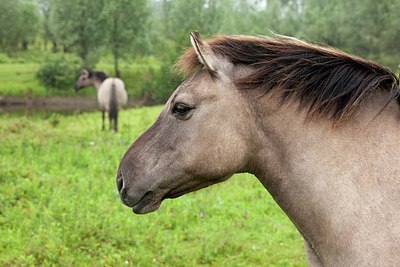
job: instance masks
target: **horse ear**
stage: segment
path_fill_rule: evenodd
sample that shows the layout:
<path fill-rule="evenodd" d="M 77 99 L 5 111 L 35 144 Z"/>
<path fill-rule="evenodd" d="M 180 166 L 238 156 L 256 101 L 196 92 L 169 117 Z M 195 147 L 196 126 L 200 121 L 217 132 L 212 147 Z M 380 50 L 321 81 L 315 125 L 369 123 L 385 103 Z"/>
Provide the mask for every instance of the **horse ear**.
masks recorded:
<path fill-rule="evenodd" d="M 89 76 L 90 72 L 86 69 L 84 69 L 81 71 L 81 75 L 88 76 Z"/>
<path fill-rule="evenodd" d="M 199 33 L 195 31 L 190 33 L 190 40 L 193 47 L 198 57 L 200 62 L 208 69 L 212 71 L 217 71 L 215 64 L 213 64 L 216 59 L 216 57 L 213 52 L 211 48 L 207 43 L 202 40 Z"/>
<path fill-rule="evenodd" d="M 221 55 L 215 54 L 211 47 L 207 42 L 202 40 L 198 32 L 195 31 L 190 33 L 190 37 L 191 43 L 196 53 L 201 64 L 202 64 L 208 69 L 213 72 L 222 73 L 229 76 L 230 71 L 231 72 L 233 65 L 228 59 Z"/>

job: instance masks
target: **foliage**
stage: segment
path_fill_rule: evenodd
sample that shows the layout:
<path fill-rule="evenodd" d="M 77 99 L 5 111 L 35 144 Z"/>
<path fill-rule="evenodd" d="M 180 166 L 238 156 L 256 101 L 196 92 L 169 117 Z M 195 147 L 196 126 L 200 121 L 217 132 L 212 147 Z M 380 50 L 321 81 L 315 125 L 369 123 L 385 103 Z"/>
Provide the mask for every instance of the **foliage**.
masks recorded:
<path fill-rule="evenodd" d="M 51 0 L 35 0 L 36 2 L 37 7 L 41 15 L 41 29 L 40 36 L 42 37 L 44 44 L 44 48 L 47 48 L 48 42 L 50 41 L 55 45 L 56 45 L 55 34 L 51 31 L 50 18 L 50 13 L 52 6 Z M 52 48 L 55 49 L 55 47 Z"/>
<path fill-rule="evenodd" d="M 79 59 L 70 55 L 58 55 L 58 56 L 47 59 L 40 67 L 37 73 L 37 78 L 42 82 L 45 87 L 49 89 L 53 89 L 70 90 L 76 79 L 82 67 Z"/>
<path fill-rule="evenodd" d="M 173 71 L 173 66 L 176 59 L 180 53 L 179 49 L 174 42 L 166 40 L 160 42 L 158 45 L 162 45 L 165 49 L 167 47 L 169 48 L 164 50 L 167 52 L 160 56 L 161 58 L 161 63 L 159 69 L 150 69 L 150 75 L 152 78 L 147 81 L 145 88 L 145 95 L 149 95 L 155 100 L 159 102 L 165 102 L 169 97 L 172 93 L 178 86 L 181 81 L 181 77 L 178 77 Z"/>
<path fill-rule="evenodd" d="M 303 25 L 301 31 L 301 35 L 317 41 L 326 43 L 344 50 L 351 53 L 380 62 L 381 64 L 388 65 L 395 70 L 399 62 L 395 55 L 398 53 L 398 45 L 400 42 L 400 35 L 397 29 L 400 22 L 398 14 L 400 10 L 400 2 L 396 0 L 375 1 L 371 0 L 361 1 L 336 1 L 334 2 L 326 0 L 304 0 L 303 9 Z M 384 55 L 389 55 L 393 60 L 386 60 L 389 58 Z"/>
<path fill-rule="evenodd" d="M 178 86 L 180 82 L 179 76 L 178 78 L 172 73 L 171 66 L 167 64 L 163 64 L 159 70 L 151 69 L 151 75 L 153 78 L 148 80 L 147 86 L 145 87 L 144 96 L 151 96 L 151 98 L 158 102 L 165 102 L 173 92 Z"/>
<path fill-rule="evenodd" d="M 173 200 L 165 200 L 159 211 L 143 216 L 134 215 L 131 210 L 121 204 L 116 190 L 115 175 L 119 161 L 133 140 L 155 120 L 162 107 L 123 110 L 120 114 L 120 133 L 100 132 L 101 116 L 99 112 L 82 114 L 38 114 L 32 117 L 0 114 L 0 201 L 2 205 L 0 212 L 0 266 L 218 266 L 307 266 L 301 237 L 292 224 L 275 203 L 255 177 L 248 175 L 238 175 L 221 185 L 214 186 Z"/>
<path fill-rule="evenodd" d="M 112 52 L 114 59 L 114 75 L 118 77 L 120 76 L 118 62 L 119 64 L 119 59 L 124 52 L 129 51 L 133 53 L 136 41 L 142 39 L 138 37 L 144 34 L 144 31 L 147 25 L 147 20 L 149 13 L 147 6 L 147 0 L 138 0 L 134 1 L 126 0 L 117 0 L 113 1 L 107 1 L 101 12 L 101 18 L 104 20 L 105 28 L 104 36 L 105 44 Z"/>
<path fill-rule="evenodd" d="M 84 63 L 85 67 L 93 67 L 98 57 L 98 48 L 105 46 L 110 50 L 114 58 L 114 72 L 115 76 L 119 76 L 119 70 L 118 65 L 120 57 L 127 51 L 131 51 L 135 47 L 135 43 L 139 44 L 139 36 L 143 35 L 149 13 L 147 7 L 147 0 L 141 0 L 136 1 L 120 0 L 109 1 L 99 0 L 74 0 L 70 1 L 54 0 L 51 4 L 49 19 L 52 28 L 51 32 L 55 34 L 56 40 L 64 46 L 64 49 L 76 51 Z M 90 56 L 93 54 L 97 56 Z"/>
<path fill-rule="evenodd" d="M 50 12 L 50 24 L 52 28 L 52 32 L 56 35 L 56 39 L 63 45 L 65 50 L 69 51 L 70 50 L 76 51 L 77 55 L 81 58 L 86 67 L 93 67 L 96 62 L 92 61 L 88 59 L 97 59 L 94 57 L 90 57 L 90 53 L 96 53 L 96 50 L 103 44 L 104 34 L 104 25 L 101 20 L 100 17 L 101 12 L 104 5 L 104 0 L 72 0 L 68 1 L 60 0 L 53 0 Z"/>
<path fill-rule="evenodd" d="M 23 49 L 27 49 L 29 43 L 30 43 L 34 40 L 37 33 L 37 28 L 39 21 L 39 15 L 36 8 L 31 2 L 20 0 L 15 0 L 11 1 L 7 0 L 0 0 L 0 21 L 0 47 L 3 51 L 12 52 L 18 50 L 18 48 Z"/>
<path fill-rule="evenodd" d="M 216 0 L 188 0 L 186 1 L 164 1 L 165 9 L 164 20 L 163 22 L 166 26 L 165 37 L 175 38 L 179 41 L 185 40 L 187 44 L 187 34 L 191 31 L 198 29 L 207 34 L 217 33 L 217 31 L 221 24 L 222 15 L 220 13 L 223 7 L 223 2 Z"/>

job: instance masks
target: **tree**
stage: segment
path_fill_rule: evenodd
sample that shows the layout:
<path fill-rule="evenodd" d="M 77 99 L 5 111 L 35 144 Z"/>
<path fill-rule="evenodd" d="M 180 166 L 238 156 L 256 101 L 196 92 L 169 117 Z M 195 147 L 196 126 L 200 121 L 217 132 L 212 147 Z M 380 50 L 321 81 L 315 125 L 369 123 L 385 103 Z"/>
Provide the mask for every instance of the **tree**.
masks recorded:
<path fill-rule="evenodd" d="M 104 22 L 105 26 L 105 33 L 104 35 L 105 43 L 112 53 L 114 60 L 114 71 L 116 77 L 120 77 L 119 62 L 121 55 L 125 52 L 132 51 L 139 46 L 145 35 L 145 31 L 150 13 L 147 2 L 147 0 L 136 0 L 134 1 L 126 0 L 107 1 L 101 14 L 101 18 Z"/>
<path fill-rule="evenodd" d="M 7 1 L 9 0 L 0 0 L 0 21 L 0 47 L 5 51 L 11 52 L 20 49 L 20 48 L 27 49 L 29 43 L 35 40 L 38 32 L 37 30 L 37 26 L 39 22 L 38 10 L 32 3 L 21 0 Z"/>
<path fill-rule="evenodd" d="M 44 44 L 44 48 L 47 49 L 47 45 L 49 41 L 52 43 L 54 52 L 57 51 L 57 44 L 54 33 L 51 31 L 50 22 L 50 18 L 51 0 L 36 0 L 36 5 L 37 5 L 41 15 L 42 20 L 41 21 L 42 30 L 41 34 L 43 39 Z"/>
<path fill-rule="evenodd" d="M 55 35 L 57 40 L 64 46 L 64 50 L 70 51 L 75 51 L 82 60 L 84 65 L 91 68 L 99 57 L 90 57 L 100 46 L 104 44 L 105 35 L 104 30 L 104 25 L 100 17 L 103 9 L 105 0 L 71 0 L 67 1 L 61 0 L 54 0 L 51 2 L 50 19 L 51 30 Z"/>
<path fill-rule="evenodd" d="M 21 34 L 21 41 L 22 47 L 25 51 L 26 50 L 28 49 L 28 45 L 34 41 L 39 31 L 38 32 L 39 20 L 39 14 L 38 10 L 35 5 L 31 2 L 22 2 L 20 6 L 20 12 L 19 12 L 22 19 L 20 26 Z"/>
<path fill-rule="evenodd" d="M 166 15 L 168 20 L 165 21 L 167 29 L 166 30 L 170 38 L 178 39 L 179 42 L 188 43 L 188 33 L 194 30 L 198 30 L 206 35 L 218 33 L 221 25 L 222 15 L 220 8 L 222 7 L 222 2 L 217 0 L 176 0 L 172 1 L 164 1 Z"/>
<path fill-rule="evenodd" d="M 352 1 L 340 0 L 336 1 L 322 0 L 302 0 L 303 4 L 303 22 L 301 28 L 301 35 L 306 36 L 312 40 L 317 41 L 321 41 L 349 52 L 390 66 L 393 68 L 398 65 L 398 60 L 393 55 L 397 54 L 400 35 L 398 28 L 400 21 L 399 13 L 400 9 L 400 2 L 397 0 L 388 0 L 376 1 L 372 0 L 356 1 Z"/>

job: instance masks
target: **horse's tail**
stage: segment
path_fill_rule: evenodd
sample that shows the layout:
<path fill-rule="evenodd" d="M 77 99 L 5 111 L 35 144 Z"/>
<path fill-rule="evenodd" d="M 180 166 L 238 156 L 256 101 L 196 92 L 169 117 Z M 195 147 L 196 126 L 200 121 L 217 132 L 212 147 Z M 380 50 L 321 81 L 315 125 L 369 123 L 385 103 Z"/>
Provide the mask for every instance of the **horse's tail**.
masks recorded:
<path fill-rule="evenodd" d="M 116 94 L 116 88 L 114 80 L 113 81 L 111 87 L 110 97 L 109 108 L 110 106 L 109 114 L 110 118 L 112 118 L 115 122 L 115 129 L 116 131 L 116 127 L 118 112 L 118 104 Z"/>

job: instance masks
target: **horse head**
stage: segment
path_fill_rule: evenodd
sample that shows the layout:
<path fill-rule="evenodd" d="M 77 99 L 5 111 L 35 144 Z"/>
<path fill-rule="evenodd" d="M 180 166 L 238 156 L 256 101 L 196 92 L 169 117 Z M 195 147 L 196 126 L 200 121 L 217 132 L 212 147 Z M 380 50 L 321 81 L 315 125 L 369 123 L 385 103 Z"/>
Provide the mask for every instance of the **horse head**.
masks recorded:
<path fill-rule="evenodd" d="M 132 208 L 135 213 L 146 213 L 158 209 L 163 199 L 178 197 L 186 193 L 200 189 L 227 179 L 235 173 L 246 171 L 254 142 L 253 138 L 248 130 L 253 122 L 247 102 L 240 91 L 236 89 L 232 79 L 235 74 L 234 65 L 222 56 L 214 54 L 211 48 L 205 41 L 201 40 L 198 33 L 191 33 L 191 39 L 192 45 L 203 68 L 195 72 L 178 87 L 169 99 L 155 123 L 134 142 L 125 154 L 120 164 L 116 181 L 121 200 L 126 205 Z"/>
<path fill-rule="evenodd" d="M 80 74 L 80 75 L 74 85 L 74 88 L 75 92 L 76 92 L 85 87 L 92 86 L 93 84 L 92 76 L 92 72 L 91 71 L 87 69 L 83 69 Z"/>

